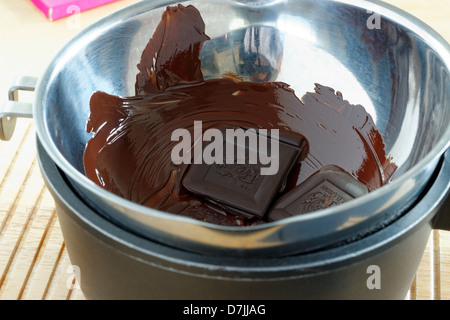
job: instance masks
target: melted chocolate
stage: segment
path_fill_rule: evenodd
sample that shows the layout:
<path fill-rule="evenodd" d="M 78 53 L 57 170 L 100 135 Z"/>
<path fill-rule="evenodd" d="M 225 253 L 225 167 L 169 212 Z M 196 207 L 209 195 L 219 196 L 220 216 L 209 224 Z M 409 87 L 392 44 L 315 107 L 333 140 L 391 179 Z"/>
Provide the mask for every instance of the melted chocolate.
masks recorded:
<path fill-rule="evenodd" d="M 370 191 L 380 187 L 389 181 L 396 167 L 386 155 L 382 138 L 369 114 L 359 105 L 352 105 L 343 99 L 341 94 L 328 87 L 316 84 L 314 93 L 306 93 L 300 101 L 288 84 L 280 82 L 255 83 L 242 81 L 238 78 L 203 79 L 199 57 L 203 42 L 209 39 L 205 32 L 205 26 L 198 11 L 192 6 L 177 6 L 167 8 L 158 27 L 143 52 L 136 81 L 136 97 L 119 97 L 96 91 L 90 101 L 91 112 L 86 131 L 95 133 L 86 146 L 84 161 L 86 176 L 105 189 L 134 202 L 160 210 L 218 224 L 239 226 L 265 222 L 259 217 L 237 216 L 226 206 L 209 202 L 183 188 L 183 178 L 190 165 L 174 164 L 171 160 L 171 151 L 178 141 L 171 141 L 172 132 L 177 129 L 187 129 L 193 137 L 194 121 L 202 121 L 203 130 L 225 126 L 237 126 L 251 128 L 278 129 L 280 133 L 307 140 L 309 144 L 309 153 L 296 163 L 285 181 L 284 193 L 289 192 L 323 167 L 331 165 L 338 166 L 367 187 Z"/>

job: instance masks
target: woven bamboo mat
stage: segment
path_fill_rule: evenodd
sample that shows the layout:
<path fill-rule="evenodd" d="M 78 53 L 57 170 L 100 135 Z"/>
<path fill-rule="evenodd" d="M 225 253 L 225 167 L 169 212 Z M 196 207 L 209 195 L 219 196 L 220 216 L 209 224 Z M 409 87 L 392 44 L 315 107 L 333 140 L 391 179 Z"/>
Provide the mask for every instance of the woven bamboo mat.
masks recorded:
<path fill-rule="evenodd" d="M 43 182 L 36 154 L 34 126 L 32 122 L 21 120 L 12 141 L 0 143 L 0 177 L 2 177 L 0 184 L 0 300 L 11 299 L 84 299 L 82 292 L 72 283 L 73 275 L 55 210 L 53 199 Z"/>

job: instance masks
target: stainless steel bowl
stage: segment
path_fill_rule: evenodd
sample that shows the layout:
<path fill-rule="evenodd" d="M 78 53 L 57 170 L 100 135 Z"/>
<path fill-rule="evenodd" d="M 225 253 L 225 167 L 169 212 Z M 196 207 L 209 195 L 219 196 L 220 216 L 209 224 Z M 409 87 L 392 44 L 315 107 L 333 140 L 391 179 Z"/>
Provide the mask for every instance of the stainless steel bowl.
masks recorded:
<path fill-rule="evenodd" d="M 152 239 L 180 248 L 204 253 L 281 255 L 308 251 L 352 240 L 379 229 L 396 219 L 413 204 L 427 183 L 440 157 L 450 144 L 450 46 L 435 32 L 419 20 L 396 8 L 378 1 L 349 0 L 247 1 L 143 1 L 119 11 L 99 21 L 79 34 L 57 54 L 37 83 L 32 113 L 40 142 L 55 163 L 66 175 L 75 189 L 94 208 L 125 228 Z M 85 128 L 89 113 L 89 100 L 92 93 L 98 90 L 121 96 L 133 95 L 138 61 L 166 6 L 177 3 L 193 4 L 201 13 L 206 25 L 206 33 L 221 45 L 213 48 L 206 43 L 201 55 L 205 78 L 218 77 L 224 72 L 233 72 L 249 80 L 258 71 L 247 65 L 256 52 L 267 59 L 268 80 L 287 82 L 299 96 L 314 89 L 314 82 L 330 86 L 343 93 L 345 99 L 354 104 L 362 104 L 374 119 L 384 139 L 387 152 L 399 167 L 391 183 L 367 195 L 337 206 L 275 222 L 246 228 L 218 226 L 162 212 L 133 203 L 102 189 L 85 177 L 82 160 L 85 145 L 90 137 Z M 258 41 L 245 33 L 249 30 L 260 30 Z"/>

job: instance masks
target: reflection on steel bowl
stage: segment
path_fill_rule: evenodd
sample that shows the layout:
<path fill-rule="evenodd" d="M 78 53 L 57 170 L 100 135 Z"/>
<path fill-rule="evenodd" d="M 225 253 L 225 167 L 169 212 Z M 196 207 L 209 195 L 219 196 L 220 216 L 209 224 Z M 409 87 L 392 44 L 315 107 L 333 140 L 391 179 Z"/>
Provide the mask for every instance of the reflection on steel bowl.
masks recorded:
<path fill-rule="evenodd" d="M 144 50 L 139 64 L 134 97 L 123 98 L 98 91 L 90 99 L 91 111 L 87 129 L 95 135 L 88 141 L 84 156 L 84 164 L 87 177 L 105 189 L 127 199 L 155 209 L 225 226 L 249 226 L 277 220 L 337 205 L 373 191 L 389 182 L 397 167 L 385 153 L 383 139 L 372 118 L 361 105 L 352 105 L 343 99 L 342 94 L 317 83 L 314 93 L 308 93 L 300 100 L 288 84 L 281 82 L 262 82 L 272 75 L 270 59 L 279 69 L 281 64 L 280 43 L 271 29 L 254 27 L 244 29 L 239 50 L 243 51 L 244 60 L 239 63 L 240 74 L 258 82 L 226 77 L 204 80 L 200 58 L 203 43 L 211 39 L 205 33 L 205 25 L 198 10 L 192 6 L 167 6 L 157 28 Z M 181 148 L 184 154 L 180 162 L 174 163 L 173 154 L 181 143 L 187 144 Z M 308 211 L 301 210 L 299 199 L 306 193 L 312 193 L 308 200 Z M 209 158 L 217 157 L 211 164 L 195 156 L 198 149 Z M 268 57 L 258 51 L 263 47 L 267 47 Z M 263 129 L 270 143 L 264 141 L 264 134 L 256 131 Z M 264 171 L 272 168 L 272 161 L 277 163 L 269 174 Z M 183 130 L 174 140 L 174 133 Z M 261 158 L 270 160 L 264 164 Z"/>

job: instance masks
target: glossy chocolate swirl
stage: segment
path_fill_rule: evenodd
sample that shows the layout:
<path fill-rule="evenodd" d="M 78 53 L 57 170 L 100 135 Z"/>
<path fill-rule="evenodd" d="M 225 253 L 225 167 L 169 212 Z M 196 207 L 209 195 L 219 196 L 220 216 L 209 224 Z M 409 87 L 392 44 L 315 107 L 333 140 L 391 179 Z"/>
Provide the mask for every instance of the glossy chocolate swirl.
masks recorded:
<path fill-rule="evenodd" d="M 177 6 L 167 8 L 158 27 L 143 52 L 136 81 L 136 97 L 120 97 L 101 92 L 94 92 L 90 102 L 91 112 L 86 131 L 94 133 L 85 149 L 84 162 L 86 176 L 102 187 L 120 196 L 143 205 L 167 212 L 183 215 L 209 222 L 225 225 L 245 225 L 264 222 L 264 219 L 248 218 L 232 214 L 224 207 L 191 194 L 183 188 L 182 179 L 188 165 L 176 165 L 171 160 L 171 150 L 178 143 L 170 140 L 173 130 L 181 128 L 189 130 L 192 136 L 194 121 L 203 121 L 203 130 L 223 126 L 272 129 L 301 138 L 306 138 L 309 144 L 309 152 L 303 156 L 290 173 L 284 192 L 288 191 L 301 183 L 321 168 L 328 165 L 339 166 L 373 191 L 388 182 L 396 167 L 385 153 L 383 141 L 371 117 L 362 106 L 348 104 L 339 92 L 316 83 L 314 93 L 306 93 L 300 101 L 288 84 L 280 82 L 259 83 L 242 81 L 237 78 L 203 79 L 199 57 L 203 42 L 209 39 L 205 32 L 205 26 L 197 9 L 192 6 Z"/>

